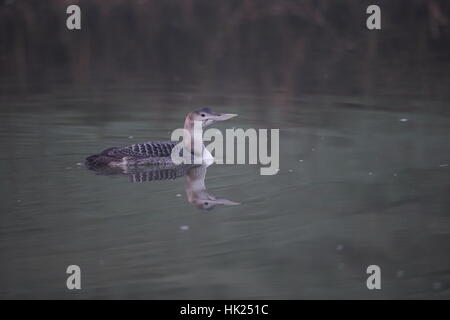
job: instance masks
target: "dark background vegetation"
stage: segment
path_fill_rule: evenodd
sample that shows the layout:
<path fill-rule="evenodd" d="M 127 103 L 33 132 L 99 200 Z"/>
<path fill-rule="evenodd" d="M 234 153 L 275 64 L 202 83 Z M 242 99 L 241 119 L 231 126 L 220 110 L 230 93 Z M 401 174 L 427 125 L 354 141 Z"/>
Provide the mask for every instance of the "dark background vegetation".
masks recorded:
<path fill-rule="evenodd" d="M 416 77 L 420 84 L 424 69 L 441 63 L 448 67 L 450 1 L 438 0 L 380 0 L 374 1 L 336 0 L 240 0 L 218 1 L 190 0 L 177 1 L 171 0 L 83 0 L 79 1 L 43 0 L 26 1 L 2 0 L 0 4 L 0 62 L 1 76 L 11 81 L 26 82 L 61 79 L 76 82 L 102 81 L 123 83 L 128 79 L 135 78 L 162 83 L 200 84 L 204 82 L 217 87 L 238 87 L 247 86 L 260 90 L 314 90 L 319 87 L 323 92 L 344 90 L 359 93 L 369 88 L 385 90 L 404 78 Z M 71 4 L 78 4 L 82 11 L 82 30 L 70 32 L 65 26 L 67 6 Z M 371 4 L 378 4 L 382 11 L 382 31 L 371 31 L 366 28 L 366 7 Z M 390 70 L 388 75 L 376 74 L 381 66 Z M 431 94 L 441 94 L 447 89 L 437 87 Z"/>

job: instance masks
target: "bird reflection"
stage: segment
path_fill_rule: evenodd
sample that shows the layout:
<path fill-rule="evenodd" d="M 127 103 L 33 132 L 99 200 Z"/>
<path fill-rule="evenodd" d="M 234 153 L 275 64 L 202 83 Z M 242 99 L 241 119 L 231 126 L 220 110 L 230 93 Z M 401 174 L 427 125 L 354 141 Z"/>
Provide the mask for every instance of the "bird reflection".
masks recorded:
<path fill-rule="evenodd" d="M 205 183 L 205 179 L 207 170 L 207 165 L 200 165 L 189 168 L 186 175 L 186 194 L 189 202 L 195 205 L 201 209 L 208 210 L 212 209 L 217 205 L 223 205 L 227 206 L 232 205 L 238 205 L 239 203 L 235 202 L 225 199 L 218 199 L 213 195 L 207 191 Z"/>
<path fill-rule="evenodd" d="M 170 165 L 166 166 L 162 165 L 161 166 L 135 167 L 116 167 L 88 168 L 101 175 L 127 175 L 131 183 L 139 183 L 166 180 L 173 180 L 185 176 L 186 180 L 185 189 L 188 201 L 200 209 L 205 210 L 210 210 L 219 205 L 230 206 L 235 205 L 239 205 L 240 203 L 225 199 L 220 199 L 208 192 L 205 183 L 205 179 L 208 165 L 182 165 L 176 166 Z"/>

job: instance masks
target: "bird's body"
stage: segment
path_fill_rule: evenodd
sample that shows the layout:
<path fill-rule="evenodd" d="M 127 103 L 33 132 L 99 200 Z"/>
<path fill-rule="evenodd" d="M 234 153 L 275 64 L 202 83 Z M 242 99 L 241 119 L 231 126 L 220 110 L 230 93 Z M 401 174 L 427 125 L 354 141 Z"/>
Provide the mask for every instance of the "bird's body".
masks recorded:
<path fill-rule="evenodd" d="M 110 166 L 146 165 L 163 165 L 172 163 L 171 157 L 171 153 L 177 142 L 171 141 L 153 141 L 144 143 L 129 145 L 131 146 L 114 147 L 104 150 L 98 154 L 93 155 L 86 158 L 86 164 L 93 167 Z"/>
<path fill-rule="evenodd" d="M 174 165 L 172 158 L 172 153 L 175 147 L 178 143 L 175 141 L 151 141 L 149 142 L 135 144 L 128 146 L 114 147 L 106 149 L 99 153 L 87 157 L 85 164 L 89 167 L 96 168 L 105 166 L 114 167 L 152 165 L 165 165 L 169 166 Z M 185 120 L 184 129 L 185 133 L 183 137 L 184 147 L 176 152 L 179 152 L 178 156 L 182 157 L 184 152 L 189 152 L 192 157 L 199 157 L 211 161 L 212 156 L 206 149 L 203 143 L 201 129 L 217 121 L 224 121 L 237 115 L 233 114 L 214 114 L 207 108 L 203 108 L 192 112 L 188 114 Z M 200 130 L 195 126 L 195 122 L 200 122 Z M 197 139 L 200 143 L 193 143 Z"/>

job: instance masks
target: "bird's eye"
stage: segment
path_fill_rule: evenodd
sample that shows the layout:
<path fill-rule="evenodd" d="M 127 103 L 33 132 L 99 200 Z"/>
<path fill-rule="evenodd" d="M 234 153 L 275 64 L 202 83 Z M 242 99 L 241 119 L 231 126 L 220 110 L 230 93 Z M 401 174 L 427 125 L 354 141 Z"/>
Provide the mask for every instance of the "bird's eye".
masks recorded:
<path fill-rule="evenodd" d="M 208 202 L 203 203 L 206 205 L 208 205 Z"/>
<path fill-rule="evenodd" d="M 205 117 L 205 114 L 203 113 L 200 115 L 203 117 Z"/>

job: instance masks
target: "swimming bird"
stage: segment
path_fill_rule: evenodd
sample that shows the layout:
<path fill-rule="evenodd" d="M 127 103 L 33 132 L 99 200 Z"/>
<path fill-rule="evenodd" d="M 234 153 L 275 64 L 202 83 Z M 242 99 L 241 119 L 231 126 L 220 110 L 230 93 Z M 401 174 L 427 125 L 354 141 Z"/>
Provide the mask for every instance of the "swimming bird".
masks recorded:
<path fill-rule="evenodd" d="M 149 165 L 170 166 L 174 165 L 171 155 L 174 148 L 179 142 L 173 141 L 151 141 L 132 145 L 108 148 L 97 154 L 92 155 L 86 158 L 85 164 L 89 167 L 99 167 L 106 166 L 115 167 Z M 206 163 L 210 164 L 213 157 L 205 147 L 203 142 L 202 129 L 218 121 L 223 121 L 237 116 L 236 114 L 218 113 L 214 113 L 208 108 L 202 108 L 189 113 L 186 117 L 184 124 L 184 128 L 183 141 L 184 147 L 179 153 L 190 152 L 193 157 L 201 157 Z"/>

